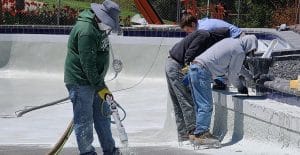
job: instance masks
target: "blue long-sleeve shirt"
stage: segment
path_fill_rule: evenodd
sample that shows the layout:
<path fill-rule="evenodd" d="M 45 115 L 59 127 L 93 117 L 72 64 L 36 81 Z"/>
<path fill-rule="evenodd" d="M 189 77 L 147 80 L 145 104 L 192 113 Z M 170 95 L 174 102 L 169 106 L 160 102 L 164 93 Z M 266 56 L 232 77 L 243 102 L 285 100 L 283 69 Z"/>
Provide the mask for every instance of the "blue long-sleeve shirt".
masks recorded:
<path fill-rule="evenodd" d="M 242 30 L 234 25 L 231 24 L 219 19 L 214 19 L 204 18 L 200 20 L 198 20 L 198 31 L 199 29 L 206 30 L 213 30 L 217 28 L 223 28 L 221 27 L 225 28 L 223 27 L 229 28 L 230 32 L 230 36 L 233 38 L 237 38 L 242 32 Z"/>

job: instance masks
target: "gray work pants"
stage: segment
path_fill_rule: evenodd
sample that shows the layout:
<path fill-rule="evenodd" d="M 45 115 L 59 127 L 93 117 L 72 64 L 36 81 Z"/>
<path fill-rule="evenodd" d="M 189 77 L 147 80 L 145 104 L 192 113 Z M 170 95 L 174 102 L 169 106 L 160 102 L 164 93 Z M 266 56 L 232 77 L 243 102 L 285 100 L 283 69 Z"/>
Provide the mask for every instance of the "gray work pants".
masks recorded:
<path fill-rule="evenodd" d="M 183 85 L 182 80 L 184 76 L 181 72 L 181 70 L 183 66 L 178 63 L 178 62 L 171 58 L 168 58 L 166 63 L 166 67 L 165 68 L 168 86 L 169 92 L 173 103 L 176 121 L 178 136 L 178 140 L 181 141 L 187 140 L 188 134 L 189 132 L 193 132 L 195 128 L 195 114 L 194 105 L 191 94 L 188 88 Z"/>

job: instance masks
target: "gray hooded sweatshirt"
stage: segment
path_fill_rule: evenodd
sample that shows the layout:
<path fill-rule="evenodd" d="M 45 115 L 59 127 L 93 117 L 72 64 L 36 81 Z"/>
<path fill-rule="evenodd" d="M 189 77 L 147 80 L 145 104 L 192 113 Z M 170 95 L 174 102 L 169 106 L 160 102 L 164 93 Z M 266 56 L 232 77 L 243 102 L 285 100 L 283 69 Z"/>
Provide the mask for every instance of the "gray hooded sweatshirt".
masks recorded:
<path fill-rule="evenodd" d="M 239 77 L 243 63 L 244 60 L 247 53 L 258 48 L 258 41 L 255 35 L 247 35 L 243 37 L 238 39 L 228 38 L 222 40 L 215 44 L 200 55 L 199 56 L 195 58 L 195 61 L 199 62 L 207 67 L 207 68 L 211 73 L 213 77 L 212 78 L 214 79 L 219 76 L 224 76 L 225 74 L 228 78 L 230 83 L 237 88 L 241 88 L 243 86 L 240 80 L 239 81 Z"/>

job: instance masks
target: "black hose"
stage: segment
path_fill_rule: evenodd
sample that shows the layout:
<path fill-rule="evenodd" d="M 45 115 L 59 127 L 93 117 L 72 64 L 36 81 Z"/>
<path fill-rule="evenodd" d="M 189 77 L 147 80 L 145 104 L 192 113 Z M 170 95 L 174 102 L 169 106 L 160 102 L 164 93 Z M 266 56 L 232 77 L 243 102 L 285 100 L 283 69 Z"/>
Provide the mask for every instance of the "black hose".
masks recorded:
<path fill-rule="evenodd" d="M 23 115 L 32 111 L 40 109 L 51 106 L 67 101 L 70 98 L 68 97 L 58 100 L 45 104 L 39 106 L 35 106 L 27 109 L 21 110 L 16 112 L 16 116 L 18 117 L 22 117 Z M 125 110 L 123 109 L 124 108 L 119 105 L 121 104 L 116 103 L 117 107 L 122 110 L 122 111 L 124 115 L 122 119 L 121 118 L 121 122 L 124 121 L 127 116 L 127 114 Z M 110 122 L 113 124 L 115 124 L 115 122 L 113 121 Z"/>
<path fill-rule="evenodd" d="M 30 108 L 19 111 L 16 112 L 16 116 L 19 117 L 21 117 L 25 114 L 32 111 L 40 109 L 51 106 L 58 104 L 62 102 L 64 102 L 68 100 L 70 98 L 68 97 L 58 100 L 45 104 L 39 106 L 35 106 Z"/>

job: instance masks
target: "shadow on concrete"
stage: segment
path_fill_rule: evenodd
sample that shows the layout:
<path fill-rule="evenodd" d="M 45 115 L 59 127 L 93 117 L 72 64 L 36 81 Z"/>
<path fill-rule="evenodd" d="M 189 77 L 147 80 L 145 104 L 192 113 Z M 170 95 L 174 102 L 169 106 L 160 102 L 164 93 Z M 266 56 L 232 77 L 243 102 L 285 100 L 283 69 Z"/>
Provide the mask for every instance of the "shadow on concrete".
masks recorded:
<path fill-rule="evenodd" d="M 227 103 L 226 103 L 222 105 L 224 106 L 215 106 L 214 122 L 213 125 L 213 134 L 218 137 L 220 141 L 224 141 L 223 140 L 228 131 L 227 122 L 227 117 L 228 113 L 227 108 Z M 217 100 L 214 102 L 222 103 L 223 101 L 227 101 L 227 96 L 225 95 L 221 95 L 221 93 L 218 93 Z M 217 92 L 222 92 L 220 91 L 219 91 Z"/>
<path fill-rule="evenodd" d="M 196 152 L 192 150 L 187 150 L 178 148 L 174 148 L 166 146 L 149 147 L 145 146 L 146 147 L 134 147 L 129 149 L 128 153 L 124 154 L 127 155 L 177 155 L 205 155 Z M 49 148 L 45 148 L 37 146 L 0 146 L 0 155 L 46 155 L 49 150 Z M 64 148 L 60 154 L 61 155 L 75 155 L 79 154 L 77 148 L 73 147 L 69 148 Z M 96 148 L 98 155 L 102 154 L 101 148 Z"/>
<path fill-rule="evenodd" d="M 218 102 L 217 106 L 215 106 L 215 110 L 214 125 L 213 132 L 222 142 L 228 131 L 228 117 L 228 111 L 231 110 L 227 108 L 228 103 L 227 96 L 230 95 L 234 96 L 236 93 L 231 92 L 217 91 L 217 100 L 214 102 Z M 243 139 L 244 133 L 244 123 L 243 106 L 243 101 L 244 99 L 248 99 L 250 97 L 241 96 L 243 97 L 233 97 L 232 100 L 234 106 L 232 112 L 233 110 L 234 118 L 233 131 L 231 139 L 232 140 L 228 142 L 221 145 L 224 147 L 225 146 L 229 146 L 235 144 L 241 140 Z"/>
<path fill-rule="evenodd" d="M 233 97 L 234 107 L 233 111 L 234 115 L 233 133 L 232 134 L 231 141 L 227 143 L 223 144 L 223 146 L 229 146 L 237 143 L 243 139 L 244 133 L 244 123 L 243 106 L 243 100 L 247 98 L 241 97 Z"/>
<path fill-rule="evenodd" d="M 244 100 L 248 99 L 255 100 L 265 99 L 265 97 L 263 96 L 248 96 L 236 94 L 230 94 L 233 96 L 232 101 L 234 106 L 233 108 L 234 118 L 233 131 L 231 139 L 231 141 L 227 143 L 221 144 L 224 146 L 229 146 L 237 143 L 243 139 L 244 135 L 244 114 L 243 110 Z M 224 99 L 219 101 L 223 102 L 225 101 L 224 105 L 226 105 L 221 109 L 224 111 L 222 115 L 218 117 L 224 117 L 223 120 L 226 121 L 225 125 L 222 129 L 228 131 L 227 126 L 228 110 L 230 110 L 231 109 L 227 109 L 226 104 L 227 106 L 227 101 L 226 99 L 224 101 Z M 225 95 L 223 94 L 223 96 L 227 96 Z"/>
<path fill-rule="evenodd" d="M 225 146 L 229 146 L 237 143 L 243 139 L 244 137 L 244 116 L 243 112 L 244 104 L 244 100 L 248 99 L 255 100 L 259 100 L 267 98 L 264 96 L 250 96 L 239 94 L 235 92 L 221 91 L 214 91 L 216 92 L 214 98 L 215 105 L 215 110 L 213 126 L 213 134 L 217 136 L 222 142 L 227 134 L 231 124 L 229 123 L 228 118 L 233 118 L 233 131 L 231 136 L 231 140 L 228 142 L 221 145 Z M 233 102 L 233 107 L 229 107 L 227 106 L 232 104 L 227 102 Z M 232 96 L 232 101 L 230 98 L 228 101 L 228 96 Z M 232 113 L 235 116 L 231 116 Z M 229 114 L 230 111 L 230 116 Z"/>
<path fill-rule="evenodd" d="M 0 55 L 0 68 L 1 68 L 5 66 L 6 66 L 9 61 L 11 52 L 12 44 L 12 42 L 11 41 L 7 41 L 3 44 L 0 44 L 0 50 L 1 48 Z"/>

